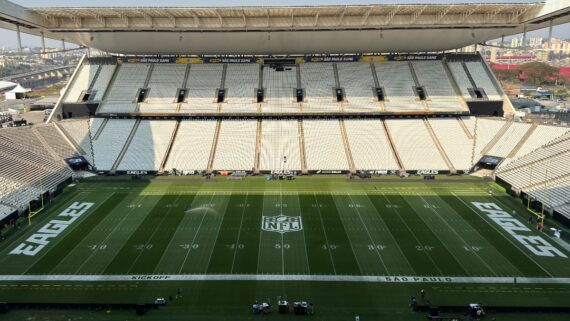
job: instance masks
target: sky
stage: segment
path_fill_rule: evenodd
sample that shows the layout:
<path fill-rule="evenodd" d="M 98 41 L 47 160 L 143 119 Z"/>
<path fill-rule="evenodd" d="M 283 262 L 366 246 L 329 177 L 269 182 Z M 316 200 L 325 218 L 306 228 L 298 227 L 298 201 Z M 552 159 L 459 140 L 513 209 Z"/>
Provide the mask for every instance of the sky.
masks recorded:
<path fill-rule="evenodd" d="M 115 0 L 10 0 L 25 7 L 78 7 L 101 6 L 124 6 L 138 7 L 159 6 L 163 7 L 168 6 L 191 7 L 232 6 L 279 6 L 286 5 L 290 6 L 303 5 L 350 5 L 383 4 L 404 4 L 427 3 L 488 3 L 499 2 L 504 3 L 541 2 L 538 0 L 478 0 L 474 1 L 464 0 L 358 0 L 219 0 L 215 1 L 195 0 L 123 0 L 119 1 Z M 13 48 L 17 47 L 17 38 L 15 32 L 0 29 L 0 48 L 3 47 Z M 570 24 L 553 27 L 553 37 L 564 38 L 570 38 Z M 23 46 L 40 46 L 41 44 L 39 37 L 22 34 L 22 42 Z M 46 39 L 46 46 L 57 47 L 61 47 L 61 42 Z M 547 36 L 547 30 L 532 32 L 527 36 L 539 35 L 545 37 Z"/>

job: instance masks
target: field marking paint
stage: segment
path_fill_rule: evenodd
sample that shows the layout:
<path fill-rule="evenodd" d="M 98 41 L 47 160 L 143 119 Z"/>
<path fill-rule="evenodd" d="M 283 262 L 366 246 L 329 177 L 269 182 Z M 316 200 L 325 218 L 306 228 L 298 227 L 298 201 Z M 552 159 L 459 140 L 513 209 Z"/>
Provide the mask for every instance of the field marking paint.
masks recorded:
<path fill-rule="evenodd" d="M 203 211 L 203 215 L 199 225 L 195 233 L 190 246 L 187 251 L 184 259 L 179 269 L 178 273 L 182 273 L 181 272 L 189 256 L 190 252 L 199 232 L 207 213 L 208 208 L 204 208 Z M 209 203 L 210 202 L 211 203 L 216 193 L 214 192 L 211 196 Z"/>
<path fill-rule="evenodd" d="M 545 269 L 537 262 L 527 253 L 524 251 L 518 246 L 514 242 L 510 237 L 507 237 L 507 235 L 500 231 L 496 225 L 490 223 L 484 216 L 474 209 L 462 199 L 458 196 L 456 194 L 452 193 L 456 198 L 460 200 L 463 204 L 476 214 L 485 222 L 490 226 L 498 233 L 501 235 L 516 248 L 528 258 L 537 266 L 548 275 L 548 276 L 553 277 L 553 276 L 550 272 Z"/>
<path fill-rule="evenodd" d="M 556 243 L 567 251 L 570 252 L 570 245 L 567 243 L 562 239 L 555 237 L 548 233 L 542 233 L 542 236 L 547 238 L 552 241 Z M 490 196 L 509 210 L 510 206 L 504 202 L 498 197 L 494 195 Z"/>
<path fill-rule="evenodd" d="M 108 233 L 107 234 L 103 241 L 97 244 L 108 244 L 108 240 L 111 236 L 118 228 L 127 218 L 134 211 L 134 207 L 133 209 L 129 209 L 127 215 L 122 216 L 122 217 L 118 224 L 116 224 L 114 228 Z M 83 262 L 76 270 L 75 273 L 78 273 L 83 267 L 91 258 L 94 254 L 98 252 L 98 251 L 94 250 L 96 251 L 91 251 L 90 255 Z M 137 203 L 142 203 L 146 197 L 147 196 L 142 196 L 139 202 Z M 121 250 L 119 248 L 119 250 L 115 255 Z"/>
<path fill-rule="evenodd" d="M 357 212 L 359 218 L 367 233 L 372 244 L 375 244 L 374 240 L 371 235 L 371 234 L 366 225 L 359 211 L 357 206 L 353 206 L 352 208 Z M 385 269 L 388 274 L 390 272 L 389 271 L 378 249 L 376 247 L 375 251 L 380 259 L 381 262 Z M 355 204 L 353 200 L 351 195 L 347 192 L 346 194 L 349 198 L 350 202 L 354 205 Z"/>
<path fill-rule="evenodd" d="M 308 274 L 311 274 L 310 264 L 309 263 L 308 248 L 308 243 L 306 242 L 305 229 L 302 229 L 302 233 L 304 249 L 306 262 Z M 302 215 L 301 204 L 299 199 L 299 195 L 298 193 L 294 196 L 296 196 L 296 202 L 292 202 L 297 205 L 297 209 L 299 212 L 299 216 L 302 223 Z"/>
<path fill-rule="evenodd" d="M 155 228 L 151 234 L 146 240 L 146 243 L 142 243 L 148 245 L 140 249 L 138 254 L 136 258 L 134 259 L 126 273 L 129 273 L 144 252 L 144 250 L 148 248 L 149 250 L 152 249 L 152 243 L 149 249 L 148 247 L 149 243 L 147 242 L 152 239 L 159 229 L 159 228 L 164 222 L 168 215 L 171 211 L 174 206 L 169 206 L 166 208 L 168 208 L 166 212 L 163 216 L 159 224 L 155 226 Z M 174 204 L 177 204 L 178 199 L 179 200 L 181 195 L 179 194 L 174 201 Z"/>
<path fill-rule="evenodd" d="M 239 243 L 243 222 L 244 217 L 247 206 L 248 197 L 249 193 L 246 193 L 246 198 L 245 196 L 244 204 L 240 221 L 240 223 L 237 237 L 235 245 L 236 244 L 233 257 L 231 266 L 230 273 L 233 274 L 234 267 L 237 254 L 239 246 Z"/>
<path fill-rule="evenodd" d="M 317 209 L 319 216 L 320 222 L 323 229 L 323 234 L 324 232 L 325 239 L 331 262 L 335 276 L 337 274 L 336 269 L 333 258 L 329 240 L 328 241 L 328 237 L 324 224 L 321 211 L 320 209 L 320 205 L 316 196 L 316 193 L 313 193 L 313 196 L 317 205 Z"/>
<path fill-rule="evenodd" d="M 403 218 L 398 209 L 400 207 L 394 205 L 385 195 L 383 195 L 386 201 L 391 205 L 391 209 L 393 209 L 396 213 L 399 218 L 410 232 L 413 236 L 417 243 L 418 244 L 422 244 L 422 243 L 414 232 Z M 441 275 L 443 273 L 432 257 L 427 251 L 422 251 L 429 259 Z M 409 261 L 408 262 L 408 263 L 414 272 L 415 272 L 412 265 L 411 265 Z M 400 249 L 404 257 L 406 257 L 402 250 Z"/>
<path fill-rule="evenodd" d="M 262 241 L 263 229 L 260 228 L 259 230 L 258 253 L 257 258 L 257 262 L 256 273 L 259 273 L 261 254 L 261 247 Z M 265 192 L 263 192 L 262 200 L 261 215 L 263 218 L 263 212 L 265 208 Z"/>
<path fill-rule="evenodd" d="M 434 208 L 430 206 L 429 209 L 436 214 L 437 217 L 447 225 L 450 230 L 462 241 L 464 246 L 470 246 L 462 236 L 450 225 L 448 221 L 443 218 Z M 478 253 L 474 252 L 473 253 L 483 264 L 483 265 L 487 267 L 490 272 L 496 276 L 498 275 L 494 269 L 478 254 Z M 461 262 L 449 248 L 448 250 L 457 261 L 461 266 Z M 425 204 L 429 204 L 422 196 L 418 194 L 418 195 L 422 200 Z M 477 233 L 482 239 L 486 239 L 483 237 L 478 233 Z M 441 243 L 445 246 L 445 242 Z"/>
<path fill-rule="evenodd" d="M 175 275 L 157 274 L 155 275 L 4 275 L 0 276 L 0 282 L 51 282 L 55 281 L 64 282 L 107 282 L 174 281 L 298 281 L 321 282 L 353 282 L 376 283 L 419 283 L 476 284 L 513 284 L 514 277 L 463 277 L 441 276 L 388 276 L 382 275 L 374 276 L 368 275 L 364 276 L 348 275 L 307 275 L 255 274 L 181 274 Z M 547 284 L 570 285 L 570 278 L 526 277 L 516 277 L 517 284 Z"/>

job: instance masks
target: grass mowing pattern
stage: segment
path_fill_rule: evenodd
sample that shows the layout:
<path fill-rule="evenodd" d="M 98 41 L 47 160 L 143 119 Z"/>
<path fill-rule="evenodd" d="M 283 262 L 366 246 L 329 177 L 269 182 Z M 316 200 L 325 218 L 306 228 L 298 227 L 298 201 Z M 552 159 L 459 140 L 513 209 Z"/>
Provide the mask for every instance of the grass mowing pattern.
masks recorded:
<path fill-rule="evenodd" d="M 239 183 L 217 180 L 213 183 L 163 182 L 144 184 L 112 183 L 78 184 L 73 198 L 63 197 L 37 219 L 37 223 L 0 248 L 0 274 L 96 274 L 277 274 L 464 276 L 544 276 L 569 277 L 568 259 L 537 257 L 471 206 L 471 202 L 494 202 L 509 213 L 515 208 L 525 218 L 524 210 L 511 202 L 503 202 L 504 193 L 489 194 L 489 186 L 476 181 L 472 184 L 408 182 L 348 183 L 342 179 L 316 177 L 289 182 L 266 182 L 256 177 Z M 379 300 L 393 305 L 396 299 L 406 303 L 415 285 L 294 282 L 193 282 L 177 284 L 158 282 L 123 283 L 119 282 L 100 283 L 0 282 L 0 300 L 79 302 L 118 302 L 149 301 L 179 286 L 188 287 L 190 304 L 210 305 L 211 299 L 226 307 L 225 311 L 234 311 L 227 301 L 241 301 L 270 296 L 285 295 L 317 298 L 329 305 L 328 320 L 335 320 L 335 314 L 350 316 L 354 311 L 345 307 L 334 308 L 344 304 L 340 294 L 355 297 L 349 301 L 363 312 L 369 306 L 379 310 Z M 561 285 L 508 289 L 503 286 L 483 285 L 473 286 L 437 284 L 425 285 L 441 304 L 465 301 L 482 294 L 496 302 L 517 302 L 549 305 L 558 304 L 570 294 L 569 286 Z M 96 206 L 36 257 L 20 257 L 6 254 L 14 247 L 74 201 L 93 201 Z M 303 230 L 283 234 L 261 231 L 262 216 L 274 216 L 279 214 L 302 217 Z"/>

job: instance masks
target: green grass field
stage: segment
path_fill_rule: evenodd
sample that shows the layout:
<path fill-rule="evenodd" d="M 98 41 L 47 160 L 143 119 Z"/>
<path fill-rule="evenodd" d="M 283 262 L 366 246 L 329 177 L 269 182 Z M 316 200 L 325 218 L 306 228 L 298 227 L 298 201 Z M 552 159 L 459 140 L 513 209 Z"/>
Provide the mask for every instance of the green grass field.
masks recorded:
<path fill-rule="evenodd" d="M 313 301 L 318 308 L 316 318 L 324 320 L 350 320 L 355 313 L 373 317 L 397 315 L 399 320 L 415 320 L 421 316 L 409 312 L 408 299 L 422 288 L 427 290 L 429 302 L 439 305 L 466 305 L 473 302 L 491 305 L 512 305 L 565 306 L 570 292 L 569 252 L 550 237 L 550 231 L 539 233 L 527 222 L 528 214 L 520 202 L 504 194 L 498 186 L 472 178 L 447 179 L 443 182 L 424 182 L 418 179 L 385 179 L 372 182 L 348 181 L 343 177 L 302 177 L 294 181 L 266 181 L 260 177 L 237 182 L 219 178 L 209 181 L 168 178 L 129 182 L 123 178 L 88 180 L 69 188 L 29 225 L 0 244 L 0 302 L 57 302 L 126 303 L 151 302 L 157 297 L 168 297 L 181 287 L 185 296 L 151 315 L 180 319 L 189 314 L 199 319 L 253 319 L 248 307 L 255 299 L 276 301 L 278 297 Z M 524 240 L 512 235 L 473 202 L 491 204 L 511 215 L 514 209 L 520 225 L 514 232 Z M 94 204 L 57 234 L 57 221 L 69 222 L 69 216 L 60 215 L 75 202 Z M 538 237 L 553 247 L 552 256 L 538 255 L 522 243 L 541 249 Z M 33 255 L 13 254 L 20 244 L 43 247 Z"/>

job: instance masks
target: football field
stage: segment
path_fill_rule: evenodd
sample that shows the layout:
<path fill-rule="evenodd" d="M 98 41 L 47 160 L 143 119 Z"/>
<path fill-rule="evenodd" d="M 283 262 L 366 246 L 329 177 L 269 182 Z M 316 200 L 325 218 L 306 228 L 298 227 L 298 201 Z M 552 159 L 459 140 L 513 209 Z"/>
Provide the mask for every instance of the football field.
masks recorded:
<path fill-rule="evenodd" d="M 0 244 L 0 302 L 152 302 L 156 296 L 166 297 L 179 287 L 202 300 L 219 301 L 230 310 L 241 308 L 245 319 L 248 304 L 257 299 L 286 297 L 291 301 L 303 299 L 315 300 L 322 306 L 331 305 L 331 311 L 341 295 L 360 297 L 365 292 L 369 297 L 365 303 L 393 294 L 406 310 L 406 300 L 420 288 L 427 288 L 435 304 L 466 304 L 477 297 L 498 304 L 560 305 L 570 293 L 569 251 L 548 233 L 537 233 L 520 201 L 507 196 L 497 185 L 470 178 L 430 182 L 412 179 L 387 179 L 368 182 L 348 181 L 343 177 L 305 177 L 292 181 L 267 181 L 260 177 L 238 182 L 220 178 L 210 181 L 163 178 L 130 182 L 126 179 L 86 181 L 70 188 L 20 232 Z M 511 294 L 503 298 L 501 289 Z"/>

